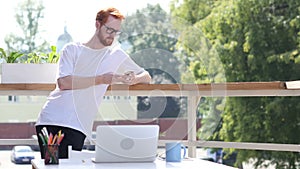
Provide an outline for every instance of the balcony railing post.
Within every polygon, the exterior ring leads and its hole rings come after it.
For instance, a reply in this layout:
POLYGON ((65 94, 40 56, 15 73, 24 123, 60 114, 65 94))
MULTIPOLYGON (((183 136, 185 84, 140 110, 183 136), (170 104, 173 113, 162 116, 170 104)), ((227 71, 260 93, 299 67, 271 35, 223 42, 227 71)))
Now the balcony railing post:
POLYGON ((200 96, 192 96, 192 94, 193 93, 189 92, 188 101, 187 112, 188 126, 188 156, 194 158, 196 157, 196 151, 197 147, 193 143, 197 141, 197 124, 196 126, 197 120, 197 115, 196 111, 198 106, 198 103, 200 99, 200 96))

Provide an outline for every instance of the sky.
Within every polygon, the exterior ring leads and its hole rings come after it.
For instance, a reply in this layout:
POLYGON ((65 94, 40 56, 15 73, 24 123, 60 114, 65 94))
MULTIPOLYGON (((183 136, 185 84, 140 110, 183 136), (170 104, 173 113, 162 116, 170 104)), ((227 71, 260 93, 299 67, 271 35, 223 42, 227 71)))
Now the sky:
MULTIPOLYGON (((56 43, 58 36, 64 33, 64 26, 67 26, 67 30, 71 35, 74 41, 80 41, 84 42, 90 39, 94 33, 95 29, 95 17, 97 12, 103 7, 107 7, 112 6, 118 8, 125 16, 129 15, 137 10, 145 7, 149 4, 159 4, 165 11, 169 12, 169 0, 43 0, 44 6, 45 6, 44 13, 44 17, 40 24, 40 35, 50 43, 50 45, 56 45, 56 43)), ((21 31, 19 27, 14 16, 15 10, 18 4, 22 0, 1 0, 0 5, 0 17, 1 21, 0 34, 0 48, 7 49, 4 40, 5 36, 11 33, 16 33, 21 31)))

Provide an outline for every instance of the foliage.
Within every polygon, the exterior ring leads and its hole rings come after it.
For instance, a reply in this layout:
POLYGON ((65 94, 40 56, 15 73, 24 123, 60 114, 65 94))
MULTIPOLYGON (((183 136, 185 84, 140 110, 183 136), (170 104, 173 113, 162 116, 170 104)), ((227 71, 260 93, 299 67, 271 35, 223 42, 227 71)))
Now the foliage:
MULTIPOLYGON (((153 80, 152 83, 161 84, 172 83, 176 83, 180 82, 180 71, 181 63, 174 54, 175 45, 177 41, 178 34, 171 26, 171 21, 169 15, 158 5, 149 5, 145 8, 138 10, 134 14, 127 16, 122 26, 122 31, 126 33, 127 36, 122 35, 119 39, 124 46, 124 47, 135 62, 148 70, 151 75, 153 80)), ((183 108, 180 108, 180 103, 183 98, 169 97, 138 97, 138 103, 139 118, 173 117, 177 117, 183 108), (157 110, 152 110, 156 107, 162 107, 165 109, 157 110), (166 106, 158 106, 158 104, 164 105, 166 106)))
POLYGON ((5 61, 5 63, 14 63, 16 62, 18 58, 22 57, 24 54, 19 52, 13 52, 9 53, 5 52, 6 51, 2 48, 0 48, 0 58, 4 59, 5 61))
POLYGON ((5 42, 7 46, 8 51, 20 51, 23 53, 27 54, 36 51, 40 52, 41 51, 45 51, 47 46, 49 46, 49 44, 44 40, 40 37, 41 33, 41 29, 40 31, 39 28, 40 21, 43 17, 43 13, 44 7, 42 1, 34 0, 22 0, 24 1, 20 2, 16 11, 15 18, 16 16, 16 21, 20 29, 20 33, 19 34, 13 33, 10 34, 5 37, 5 42))
POLYGON ((57 63, 59 59, 60 55, 58 54, 56 50, 56 46, 51 46, 50 49, 51 49, 50 51, 46 53, 42 52, 37 53, 33 52, 26 54, 22 52, 14 51, 10 52, 6 52, 3 48, 0 48, 0 58, 4 59, 5 61, 5 63, 57 63))
POLYGON ((28 57, 26 61, 24 62, 27 63, 57 63, 59 58, 59 53, 57 53, 56 48, 56 46, 51 46, 51 51, 47 53, 37 53, 33 52, 28 54, 27 57, 28 57))
MULTIPOLYGON (((204 83, 225 82, 226 80, 223 66, 218 53, 213 44, 206 36, 203 32, 200 22, 197 21, 204 18, 209 15, 215 4, 211 1, 190 1, 188 0, 177 6, 178 1, 174 1, 171 3, 172 17, 176 18, 173 23, 177 30, 180 30, 181 34, 177 44, 177 49, 180 49, 180 59, 188 65, 188 69, 182 73, 182 82, 187 83, 204 83)), ((198 135, 199 139, 211 139, 220 140, 219 135, 216 131, 219 130, 222 123, 221 114, 224 108, 225 99, 216 97, 209 98, 202 97, 199 104, 198 111, 203 123, 198 135)))
MULTIPOLYGON (((139 10, 134 14, 127 16, 122 27, 122 29, 127 35, 126 39, 120 38, 121 42, 127 44, 127 51, 136 62, 140 65, 148 69, 160 69, 165 77, 170 76, 177 82, 181 81, 180 80, 180 74, 178 69, 180 64, 176 57, 173 54, 174 50, 174 46, 177 41, 177 34, 170 26, 170 22, 169 17, 165 11, 158 5, 148 5, 146 8, 139 10)), ((157 78, 161 80, 166 78, 157 78)))
MULTIPOLYGON (((219 1, 185 0, 179 4, 178 1, 173 1, 172 15, 182 17, 194 26, 199 28, 212 45, 211 49, 216 49, 218 56, 220 65, 215 64, 215 72, 210 70, 207 63, 198 56, 204 52, 199 52, 186 47, 186 44, 195 44, 195 38, 187 36, 177 44, 187 54, 191 71, 196 79, 195 82, 204 82, 210 79, 214 82, 214 78, 220 74, 220 67, 224 68, 221 74, 226 75, 226 81, 234 82, 253 81, 279 81, 297 80, 300 76, 295 72, 299 72, 300 28, 300 2, 296 0, 280 0, 276 1, 264 0, 231 0, 219 1), (210 10, 205 10, 207 5, 210 6, 210 10)), ((299 139, 296 133, 300 132, 299 123, 300 119, 298 111, 300 110, 298 97, 268 97, 234 98, 226 98, 225 110, 223 110, 222 117, 221 126, 212 137, 214 139, 221 139, 225 141, 252 142, 284 143, 289 144, 299 144, 299 139)), ((271 160, 270 164, 275 164, 277 168, 296 168, 300 159, 299 153, 287 152, 257 151, 235 150, 238 151, 238 163, 252 159, 256 159, 256 167, 261 166, 265 160, 271 160)), ((201 110, 211 113, 216 108, 223 103, 207 108, 209 104, 205 102, 207 104, 206 109, 201 110)), ((203 45, 198 42, 198 46, 203 45)), ((227 150, 231 152, 234 150, 227 150)))
POLYGON ((6 53, 1 47, 1 58, 5 59, 7 63, 55 63, 59 60, 59 55, 56 51, 56 46, 51 46, 50 51, 45 53, 45 51, 48 51, 47 47, 49 46, 48 43, 39 36, 41 31, 39 29, 39 25, 40 21, 43 17, 43 9, 44 11, 43 1, 33 0, 24 0, 19 3, 18 7, 16 10, 16 21, 19 26, 21 30, 21 35, 11 33, 11 34, 6 36, 5 41, 8 49, 6 53))

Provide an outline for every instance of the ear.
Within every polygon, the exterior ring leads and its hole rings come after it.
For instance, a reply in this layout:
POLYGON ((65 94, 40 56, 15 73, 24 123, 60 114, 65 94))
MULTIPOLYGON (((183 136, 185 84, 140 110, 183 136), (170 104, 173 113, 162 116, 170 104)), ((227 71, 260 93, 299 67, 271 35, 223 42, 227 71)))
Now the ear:
POLYGON ((101 24, 100 23, 98 20, 96 20, 95 25, 96 29, 100 29, 101 24))

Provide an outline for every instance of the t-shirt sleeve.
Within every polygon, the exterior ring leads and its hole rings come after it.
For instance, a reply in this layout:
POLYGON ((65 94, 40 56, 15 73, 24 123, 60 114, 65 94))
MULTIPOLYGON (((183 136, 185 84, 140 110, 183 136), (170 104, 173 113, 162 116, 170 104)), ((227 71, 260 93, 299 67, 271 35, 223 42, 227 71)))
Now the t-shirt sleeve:
POLYGON ((129 71, 133 71, 135 74, 139 74, 145 71, 145 69, 138 65, 129 55, 124 52, 125 51, 120 50, 118 53, 119 57, 120 55, 123 57, 121 57, 122 62, 121 62, 119 67, 117 71, 117 73, 122 74, 123 74, 129 71))
POLYGON ((74 67, 75 51, 75 47, 71 45, 66 45, 62 50, 60 53, 60 58, 58 64, 57 79, 61 77, 66 77, 64 76, 72 75, 73 73, 74 67))
POLYGON ((122 74, 123 73, 125 73, 129 71, 133 71, 135 74, 139 74, 145 71, 145 69, 141 67, 136 63, 129 57, 127 57, 121 65, 123 66, 121 66, 123 70, 122 74))

